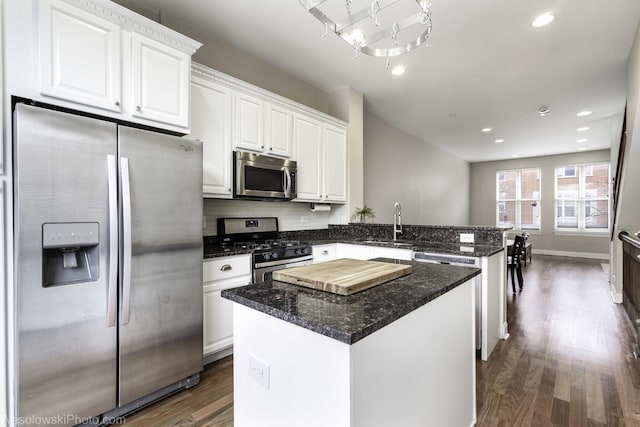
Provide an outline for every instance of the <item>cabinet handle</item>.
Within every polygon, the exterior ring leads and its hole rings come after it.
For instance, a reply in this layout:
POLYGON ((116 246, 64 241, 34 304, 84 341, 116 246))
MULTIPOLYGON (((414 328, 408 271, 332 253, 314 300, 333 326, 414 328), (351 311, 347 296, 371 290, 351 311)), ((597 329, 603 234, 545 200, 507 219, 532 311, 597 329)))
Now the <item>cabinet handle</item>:
POLYGON ((323 250, 322 253, 322 255, 326 255, 324 256, 328 255, 328 251, 327 250, 323 250))
POLYGON ((115 105, 118 106, 120 106, 120 102, 119 101, 115 101, 115 105))
POLYGON ((136 106, 136 110, 139 111, 141 111, 141 107, 140 106, 136 106))
POLYGON ((265 148, 263 144, 261 147, 263 150, 265 148))
POLYGON ((228 192, 231 192, 231 188, 228 188, 228 192))
POLYGON ((274 148, 270 147, 269 150, 272 151, 273 149, 274 148))
POLYGON ((228 264, 226 264, 222 266, 220 270, 223 271, 228 271, 232 270, 232 266, 228 264))

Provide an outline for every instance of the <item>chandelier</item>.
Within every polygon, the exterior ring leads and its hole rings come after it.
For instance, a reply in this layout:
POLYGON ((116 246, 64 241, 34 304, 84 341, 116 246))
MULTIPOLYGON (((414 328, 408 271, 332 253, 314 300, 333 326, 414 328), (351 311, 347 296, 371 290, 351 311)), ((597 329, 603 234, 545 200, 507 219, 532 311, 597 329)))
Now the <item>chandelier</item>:
POLYGON ((387 58, 387 66, 391 57, 395 57, 411 51, 424 44, 431 35, 432 22, 431 15, 431 0, 299 0, 301 5, 324 25, 323 39, 330 31, 339 36, 354 49, 354 58, 360 53, 376 57, 387 58))

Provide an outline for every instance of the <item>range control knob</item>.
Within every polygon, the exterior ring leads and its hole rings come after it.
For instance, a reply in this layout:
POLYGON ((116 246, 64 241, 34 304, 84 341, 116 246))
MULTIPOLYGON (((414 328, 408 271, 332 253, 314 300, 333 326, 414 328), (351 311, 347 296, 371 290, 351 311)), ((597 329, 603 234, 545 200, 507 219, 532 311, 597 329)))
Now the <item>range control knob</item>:
POLYGON ((267 261, 271 258, 271 254, 270 253, 267 253, 263 254, 263 258, 266 262, 267 261))

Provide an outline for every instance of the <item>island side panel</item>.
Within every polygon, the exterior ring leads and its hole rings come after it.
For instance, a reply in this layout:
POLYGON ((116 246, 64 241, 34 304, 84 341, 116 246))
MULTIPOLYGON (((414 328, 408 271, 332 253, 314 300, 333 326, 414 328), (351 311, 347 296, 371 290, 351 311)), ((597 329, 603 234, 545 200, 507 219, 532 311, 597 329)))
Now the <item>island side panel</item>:
POLYGON ((502 251, 492 256, 482 258, 482 285, 483 289, 482 296, 483 300, 482 333, 482 339, 481 360, 487 361, 499 340, 506 338, 504 332, 507 328, 506 309, 506 292, 504 272, 505 264, 505 252, 502 251))
POLYGON ((474 281, 470 280, 358 342, 352 345, 351 360, 352 377, 353 427, 422 426, 473 426, 476 420, 475 333, 475 296, 474 281))
POLYGON ((349 358, 350 346, 335 340, 241 305, 234 302, 234 426, 239 427, 259 426, 288 427, 324 427, 328 426, 345 427, 350 426, 350 367, 349 358), (250 375, 250 357, 256 358, 269 365, 269 388, 265 387, 250 375))

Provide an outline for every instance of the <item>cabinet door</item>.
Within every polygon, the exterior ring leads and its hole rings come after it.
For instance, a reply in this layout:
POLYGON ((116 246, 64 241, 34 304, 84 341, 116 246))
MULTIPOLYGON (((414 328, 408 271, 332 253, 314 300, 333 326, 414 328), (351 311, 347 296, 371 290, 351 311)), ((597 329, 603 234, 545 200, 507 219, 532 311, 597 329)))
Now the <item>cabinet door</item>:
POLYGON ((203 354, 206 355, 210 353, 224 349, 232 345, 233 335, 233 303, 221 297, 221 289, 209 290, 205 289, 203 299, 203 354))
POLYGON ((203 79, 194 76, 191 87, 191 131, 190 138, 203 140, 203 196, 226 198, 232 198, 232 152, 231 129, 231 91, 224 87, 203 79))
POLYGON ((248 95, 240 93, 236 93, 234 98, 235 108, 235 129, 234 146, 240 148, 258 152, 264 151, 263 118, 263 103, 261 99, 248 95))
POLYGON ((323 192, 324 200, 328 202, 346 202, 347 198, 347 145, 346 130, 325 124, 324 131, 324 172, 323 176, 324 188, 323 192))
POLYGON ((114 24, 57 0, 42 0, 39 4, 40 8, 39 17, 40 92, 45 95, 117 112, 121 111, 120 100, 121 95, 120 28, 114 24))
POLYGON ((265 110, 266 114, 265 123, 265 130, 266 146, 268 150, 268 154, 288 158, 291 156, 292 137, 292 113, 287 109, 271 104, 266 104, 265 110))
POLYGON ((296 114, 294 118, 294 133, 295 155, 297 162, 297 201, 318 201, 322 200, 321 186, 322 160, 322 141, 321 124, 319 121, 312 118, 296 114))
POLYGON ((190 55, 155 41, 137 33, 132 33, 131 39, 132 47, 132 58, 133 116, 182 127, 189 128, 189 109, 190 55))

